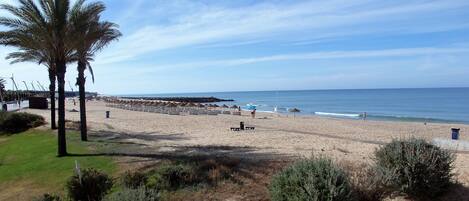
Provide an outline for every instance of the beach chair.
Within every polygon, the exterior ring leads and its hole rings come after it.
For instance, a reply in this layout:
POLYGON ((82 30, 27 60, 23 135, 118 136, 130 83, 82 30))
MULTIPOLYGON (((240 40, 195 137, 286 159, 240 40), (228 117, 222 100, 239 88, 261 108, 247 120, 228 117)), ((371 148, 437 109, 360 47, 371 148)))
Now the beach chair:
POLYGON ((208 115, 215 115, 215 116, 219 114, 215 111, 208 111, 208 115))
POLYGON ((242 113, 238 111, 234 111, 233 110, 232 115, 236 115, 240 116, 241 114, 242 113))
POLYGON ((246 130, 255 130, 255 127, 250 127, 246 126, 245 129, 246 130))
POLYGON ((169 113, 167 114, 172 115, 179 115, 181 114, 177 111, 169 111, 169 113))

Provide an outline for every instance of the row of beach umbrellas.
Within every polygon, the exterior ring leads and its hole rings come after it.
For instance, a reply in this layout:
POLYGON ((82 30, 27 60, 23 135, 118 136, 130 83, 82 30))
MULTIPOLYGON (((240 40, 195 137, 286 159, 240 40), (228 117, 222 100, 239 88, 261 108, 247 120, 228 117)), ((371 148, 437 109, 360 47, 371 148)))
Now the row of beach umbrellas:
POLYGON ((113 98, 109 98, 104 100, 106 101, 106 102, 114 104, 138 105, 148 106, 169 107, 197 107, 204 108, 202 107, 223 108, 230 108, 234 109, 239 107, 235 105, 229 106, 225 104, 221 105, 213 104, 206 104, 187 102, 162 101, 156 101, 138 100, 118 99, 113 98))

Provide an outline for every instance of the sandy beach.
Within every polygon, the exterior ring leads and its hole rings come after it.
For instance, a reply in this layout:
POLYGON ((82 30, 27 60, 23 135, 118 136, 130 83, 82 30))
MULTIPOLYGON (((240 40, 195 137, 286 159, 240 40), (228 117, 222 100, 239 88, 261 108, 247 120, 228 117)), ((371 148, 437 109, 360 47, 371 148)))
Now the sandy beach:
MULTIPOLYGON (((246 111, 241 116, 227 115, 172 115, 125 110, 107 107, 103 101, 88 101, 87 106, 87 112, 89 131, 98 134, 103 133, 120 133, 132 136, 127 140, 147 145, 158 151, 164 152, 173 150, 179 147, 203 146, 210 147, 224 147, 239 148, 244 151, 237 153, 249 157, 307 157, 313 154, 322 154, 335 158, 336 160, 369 163, 375 149, 382 144, 390 141, 394 138, 402 138, 417 137, 432 140, 436 138, 450 139, 450 129, 455 127, 461 129, 461 140, 469 140, 469 125, 457 124, 440 124, 434 123, 426 124, 414 122, 368 121, 349 119, 340 119, 311 116, 280 116, 269 113, 258 113, 254 120, 246 111), (242 120, 248 126, 255 126, 255 131, 230 131, 230 127, 237 127, 242 120), (105 111, 110 111, 111 118, 105 119, 105 111), (149 138, 141 138, 142 135, 149 138)), ((456 166, 455 170, 458 175, 459 182, 469 185, 469 151, 458 150, 457 153, 456 166)), ((72 102, 67 102, 66 120, 79 121, 79 112, 71 112, 72 108, 78 110, 78 106, 73 106, 72 102)), ((24 111, 42 115, 49 120, 49 110, 42 110, 27 109, 24 111)))

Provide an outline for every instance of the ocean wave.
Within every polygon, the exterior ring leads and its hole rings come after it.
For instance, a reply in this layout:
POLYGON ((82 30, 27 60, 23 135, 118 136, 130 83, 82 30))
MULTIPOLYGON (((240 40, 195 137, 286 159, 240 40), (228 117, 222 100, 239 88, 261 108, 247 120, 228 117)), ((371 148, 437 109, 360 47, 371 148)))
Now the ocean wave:
POLYGON ((264 113, 276 113, 274 111, 262 110, 256 110, 256 111, 264 113))
POLYGON ((361 116, 360 114, 351 114, 341 113, 337 113, 321 112, 314 112, 315 115, 328 116, 344 117, 353 118, 357 118, 361 116))
POLYGON ((410 116, 394 115, 395 116, 389 115, 377 115, 369 114, 368 117, 373 119, 384 120, 392 120, 403 121, 416 122, 443 123, 467 123, 469 122, 455 120, 447 119, 434 118, 422 117, 414 117, 410 116))

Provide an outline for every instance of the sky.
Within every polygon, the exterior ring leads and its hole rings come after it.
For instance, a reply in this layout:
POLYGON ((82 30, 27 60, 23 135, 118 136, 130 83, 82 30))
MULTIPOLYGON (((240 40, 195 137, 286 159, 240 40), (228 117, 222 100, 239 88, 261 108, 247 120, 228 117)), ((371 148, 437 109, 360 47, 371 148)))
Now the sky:
MULTIPOLYGON (((107 94, 135 94, 233 91, 328 89, 446 87, 469 87, 469 0, 396 0, 392 1, 360 0, 316 0, 312 1, 274 0, 270 1, 254 0, 238 0, 234 1, 216 0, 103 0, 107 8, 103 14, 102 19, 119 24, 122 37, 97 54, 92 64, 96 78, 93 84, 88 74, 87 90, 107 94)), ((41 82, 44 86, 48 85, 47 71, 45 67, 32 63, 10 64, 5 58, 0 60, 0 77, 10 77, 12 73, 21 88, 25 88, 21 82, 41 82)), ((76 79, 76 63, 67 65, 67 79, 73 85, 76 79)), ((14 49, 0 46, 0 59, 4 57, 14 49)), ((0 0, 3 3, 15 3, 15 0, 0 0)))

